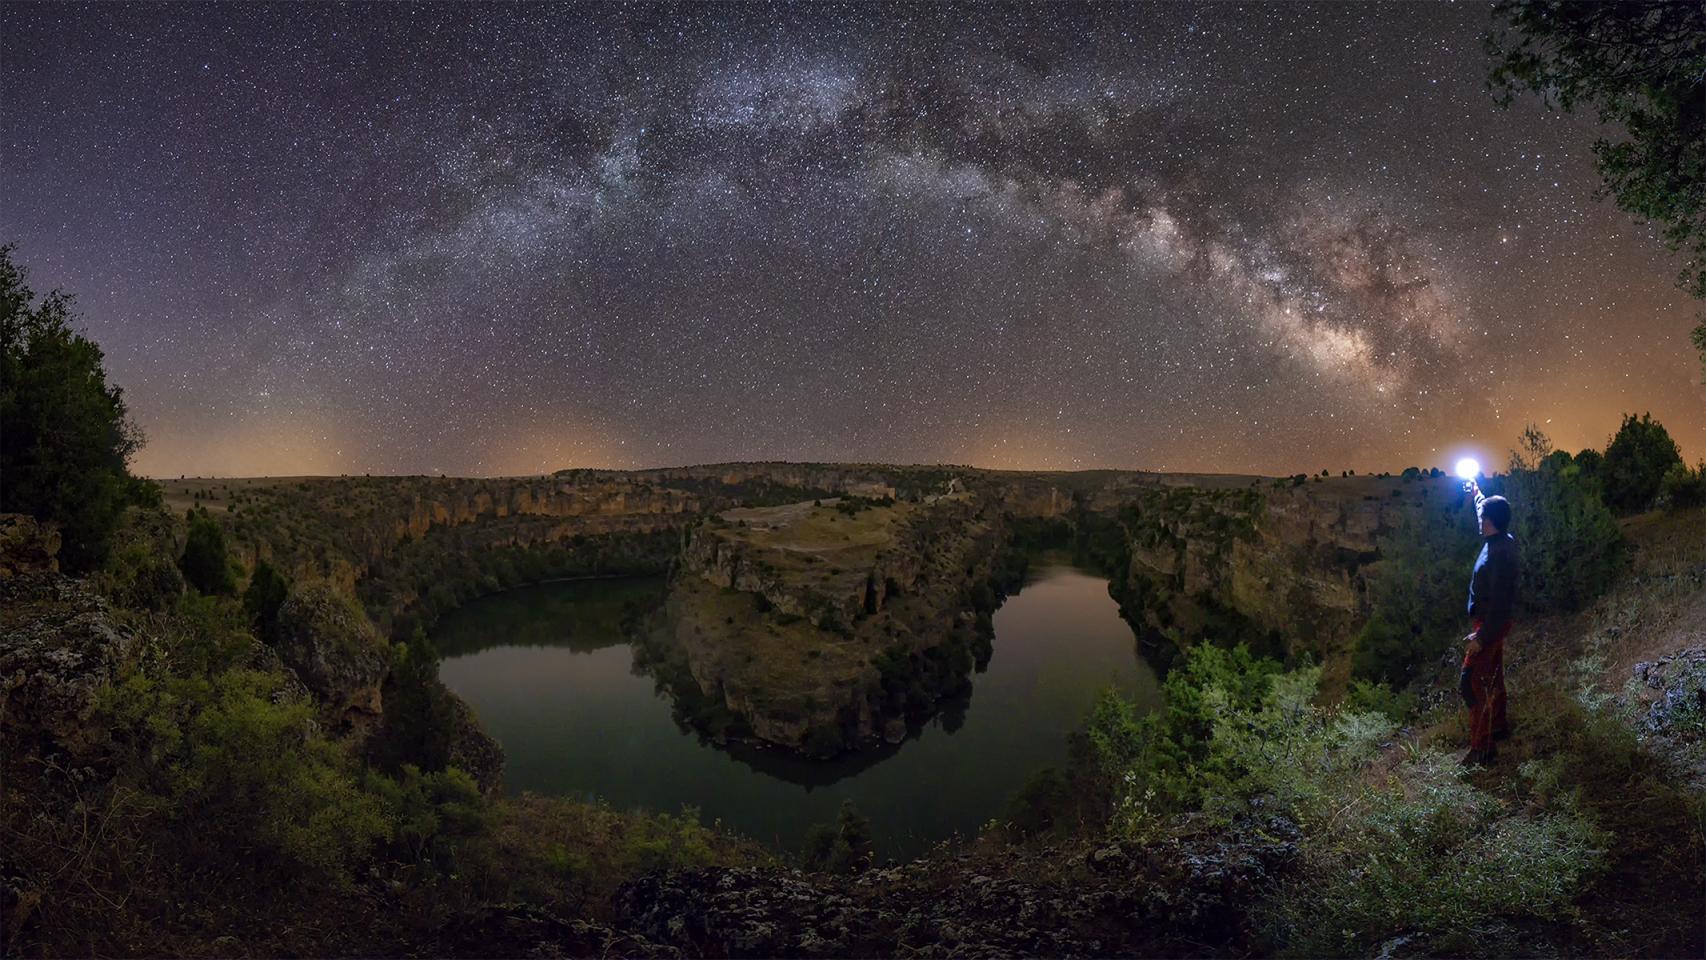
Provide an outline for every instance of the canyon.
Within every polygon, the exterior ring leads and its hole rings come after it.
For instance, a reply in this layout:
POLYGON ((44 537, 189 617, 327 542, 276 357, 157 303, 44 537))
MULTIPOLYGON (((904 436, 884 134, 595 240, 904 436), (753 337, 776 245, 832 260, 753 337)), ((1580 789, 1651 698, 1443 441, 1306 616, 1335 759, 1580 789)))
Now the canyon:
POLYGON ((641 574, 668 576, 668 602, 641 630, 646 666, 685 705, 684 714, 715 739, 752 740, 819 757, 899 741, 944 698, 962 690, 988 650, 988 617, 1034 547, 1098 544, 1094 559, 1150 656, 1163 664, 1192 643, 1246 641, 1280 653, 1332 658, 1345 649, 1366 613, 1366 579, 1379 561, 1379 537, 1421 510, 1453 508, 1463 494, 1450 479, 1382 477, 1268 478, 1113 471, 1009 472, 960 467, 858 464, 739 463, 637 471, 576 470, 519 478, 368 477, 166 481, 168 505, 204 508, 221 523, 245 567, 265 559, 297 583, 328 583, 358 598, 378 630, 400 640, 474 597, 549 579, 641 574))

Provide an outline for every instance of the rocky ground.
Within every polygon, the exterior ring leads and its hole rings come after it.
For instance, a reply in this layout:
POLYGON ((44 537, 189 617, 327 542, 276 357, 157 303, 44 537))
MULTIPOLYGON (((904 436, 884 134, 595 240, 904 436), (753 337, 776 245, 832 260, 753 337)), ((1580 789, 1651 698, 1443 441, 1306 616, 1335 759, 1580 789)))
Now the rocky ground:
POLYGON ((1143 846, 1124 844, 1043 846, 1030 850, 992 846, 939 854, 849 877, 771 868, 725 867, 646 875, 618 889, 608 921, 569 920, 521 905, 496 906, 457 920, 443 930, 446 947, 477 956, 802 957, 874 956, 989 957, 1199 956, 1241 952, 1250 941, 1248 902, 1292 866, 1296 829, 1286 822, 1245 823, 1230 832, 1143 846))

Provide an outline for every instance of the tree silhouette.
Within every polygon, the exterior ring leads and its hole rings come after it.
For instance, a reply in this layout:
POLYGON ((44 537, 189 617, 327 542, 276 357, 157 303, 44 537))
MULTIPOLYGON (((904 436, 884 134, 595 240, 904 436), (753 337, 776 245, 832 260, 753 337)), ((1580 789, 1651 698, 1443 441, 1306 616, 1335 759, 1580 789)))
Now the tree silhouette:
POLYGON ((85 571, 99 564, 108 553, 114 528, 126 503, 153 486, 137 483, 126 467, 143 438, 128 418, 120 387, 107 384, 100 347, 72 329, 72 297, 56 289, 37 301, 24 268, 13 262, 14 244, 0 245, 0 450, 0 511, 27 513, 59 525, 62 535, 61 563, 70 571, 85 571))
MULTIPOLYGON (((1576 2, 1572 0, 1502 0, 1494 6, 1495 28, 1486 36, 1486 49, 1497 60, 1488 81, 1503 106, 1525 91, 1538 94, 1546 104, 1567 111, 1591 106, 1600 122, 1623 130, 1622 138, 1601 137, 1592 149, 1603 184, 1599 196, 1610 196, 1622 210, 1658 225, 1666 246, 1685 255, 1678 283, 1695 298, 1706 298, 1706 4, 1663 0, 1609 3, 1576 2)), ((1692 333, 1706 370, 1706 319, 1692 333)))

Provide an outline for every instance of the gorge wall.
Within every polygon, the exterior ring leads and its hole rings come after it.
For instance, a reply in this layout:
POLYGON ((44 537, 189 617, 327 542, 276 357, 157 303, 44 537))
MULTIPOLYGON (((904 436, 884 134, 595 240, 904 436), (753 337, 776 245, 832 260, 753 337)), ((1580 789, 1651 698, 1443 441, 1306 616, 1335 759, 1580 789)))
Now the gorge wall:
POLYGON ((993 585, 1005 546, 1002 516, 969 493, 918 501, 849 507, 849 501, 804 502, 793 506, 728 511, 688 531, 667 609, 666 641, 676 656, 677 680, 735 720, 718 730, 821 756, 880 741, 897 742, 945 696, 963 689, 974 666, 988 660, 988 613, 996 603, 993 585))

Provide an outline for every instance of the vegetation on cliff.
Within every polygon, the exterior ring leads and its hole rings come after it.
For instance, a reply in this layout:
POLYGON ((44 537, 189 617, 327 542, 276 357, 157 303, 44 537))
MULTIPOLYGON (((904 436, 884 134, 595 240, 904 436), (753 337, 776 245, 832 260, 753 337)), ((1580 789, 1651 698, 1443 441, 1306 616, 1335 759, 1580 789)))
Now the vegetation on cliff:
POLYGON ((127 464, 141 442, 141 434, 129 419, 121 388, 108 383, 99 346, 73 329, 72 296, 56 289, 39 299, 27 285, 27 271, 13 260, 14 245, 0 245, 0 422, 5 423, 0 435, 0 512, 24 513, 55 524, 64 538, 60 559, 68 570, 87 571, 99 565, 110 549, 112 535, 125 505, 157 496, 149 485, 130 476, 127 464))

